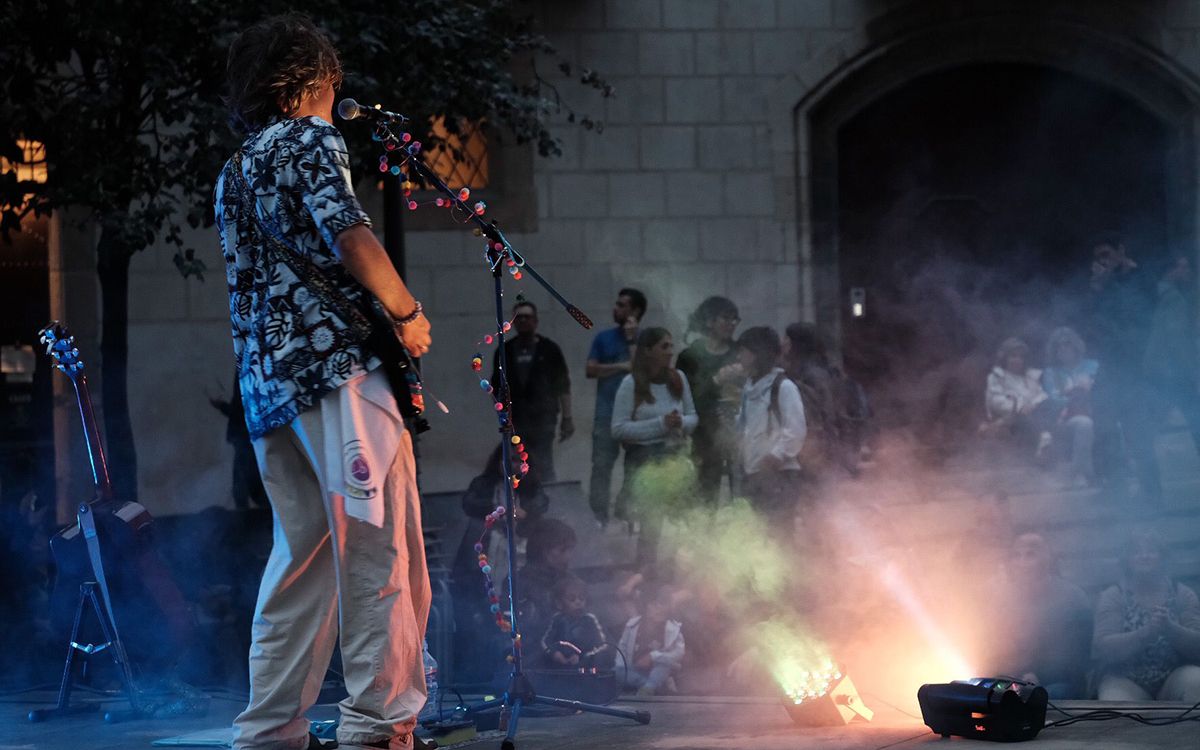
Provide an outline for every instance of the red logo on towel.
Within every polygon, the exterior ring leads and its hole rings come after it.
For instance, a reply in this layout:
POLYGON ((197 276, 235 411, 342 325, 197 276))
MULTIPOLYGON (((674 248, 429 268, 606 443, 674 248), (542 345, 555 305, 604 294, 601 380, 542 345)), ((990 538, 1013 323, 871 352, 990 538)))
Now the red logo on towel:
POLYGON ((366 484, 370 478, 370 468, 364 456, 360 454, 353 457, 351 461, 350 471, 353 478, 359 483, 366 484))
POLYGON ((343 464, 344 480, 347 496, 359 499, 370 499, 376 495, 377 490, 373 485, 373 478, 370 463, 361 441, 355 440, 346 444, 343 455, 343 464))

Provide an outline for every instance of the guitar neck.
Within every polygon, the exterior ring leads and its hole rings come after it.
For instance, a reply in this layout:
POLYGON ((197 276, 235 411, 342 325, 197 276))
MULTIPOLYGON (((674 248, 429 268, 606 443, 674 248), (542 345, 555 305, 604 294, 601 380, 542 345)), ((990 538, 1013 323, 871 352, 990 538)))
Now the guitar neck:
POLYGON ((110 499, 112 495, 112 487, 105 454, 88 388, 86 375, 79 374, 72 378, 85 436, 98 499, 110 499))

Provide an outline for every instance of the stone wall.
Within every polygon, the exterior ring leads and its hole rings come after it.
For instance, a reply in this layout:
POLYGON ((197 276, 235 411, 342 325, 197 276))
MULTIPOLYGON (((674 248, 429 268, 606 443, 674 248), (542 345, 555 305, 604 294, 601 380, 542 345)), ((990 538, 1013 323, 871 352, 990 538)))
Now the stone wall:
MULTIPOLYGON (((545 276, 604 328, 616 289, 626 285, 642 288, 652 300, 647 322, 669 327, 681 343, 687 313, 707 294, 729 295, 742 309, 743 327, 815 318, 808 203, 810 151, 796 108, 805 98, 835 85, 840 72, 887 48, 889 28, 904 29, 897 19, 926 15, 932 23, 1001 8, 1012 14, 1078 11, 1118 21, 1132 15, 1129 37, 1181 78, 1193 78, 1200 67, 1200 2, 976 3, 839 0, 560 0, 540 4, 539 22, 569 61, 596 69, 616 87, 617 97, 607 100, 552 77, 570 104, 606 122, 602 134, 564 125, 558 128, 565 152, 560 159, 533 158, 535 193, 495 195, 490 202, 535 202, 537 230, 510 236, 545 276)), ((232 503, 228 493, 230 450, 224 441, 224 421, 206 399, 228 393, 232 364, 220 254, 213 232, 197 238, 211 272, 204 283, 180 280, 166 249, 152 249, 136 258, 131 287, 131 403, 141 457, 141 489, 152 510, 167 514, 232 503)), ((423 486, 434 491, 461 489, 478 470, 495 440, 494 419, 468 363, 490 326, 490 278, 479 262, 479 241, 449 221, 444 229, 408 233, 409 281, 433 320, 434 348, 425 362, 428 388, 451 407, 452 415, 433 414, 434 431, 421 440, 423 486)), ((560 343, 572 367, 578 434, 558 450, 559 475, 569 479, 587 479, 594 385, 582 376, 591 334, 581 329, 530 279, 509 286, 509 293, 522 292, 541 307, 541 332, 560 343)), ((359 193, 378 216, 379 195, 367 184, 359 193)))

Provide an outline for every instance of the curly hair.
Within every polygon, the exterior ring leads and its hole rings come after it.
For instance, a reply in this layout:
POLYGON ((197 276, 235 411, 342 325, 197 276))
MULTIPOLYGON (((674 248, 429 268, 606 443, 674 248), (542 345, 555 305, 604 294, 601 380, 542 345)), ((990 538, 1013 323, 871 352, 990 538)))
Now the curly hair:
POLYGON ((1065 345, 1074 347, 1081 359, 1086 352, 1086 346, 1083 340, 1076 331, 1069 327, 1063 326, 1055 329, 1049 336, 1045 346, 1045 363, 1049 366, 1057 365, 1058 350, 1065 345))
POLYGON ((1026 364, 1028 367, 1029 347, 1022 339, 1011 337, 1002 342, 997 351, 995 357, 995 362, 997 366, 1004 368, 1006 364, 1008 357, 1014 354, 1019 354, 1026 359, 1026 364))
POLYGON ((716 319, 720 317, 736 318, 739 314, 736 304, 727 298, 720 296, 710 296, 703 301, 689 317, 688 324, 688 332, 706 332, 716 319))
POLYGON ((325 84, 332 84, 335 89, 342 84, 343 72, 338 55, 328 37, 306 16, 293 12, 265 19, 243 31, 230 46, 227 62, 227 93, 224 100, 230 111, 231 125, 245 133, 252 133, 280 116, 292 116, 304 100, 318 93, 325 84))

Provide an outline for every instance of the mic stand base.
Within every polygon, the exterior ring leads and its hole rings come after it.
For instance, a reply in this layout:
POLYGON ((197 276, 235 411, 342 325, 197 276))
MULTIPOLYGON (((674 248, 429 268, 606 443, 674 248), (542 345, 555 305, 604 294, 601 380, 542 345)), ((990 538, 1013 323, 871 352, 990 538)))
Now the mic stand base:
POLYGON ((507 733, 501 743, 501 750, 515 750, 515 739, 523 706, 539 704, 616 717, 629 719, 643 725, 650 724, 651 714, 646 711, 626 710, 537 694, 529 676, 515 671, 510 677, 504 696, 466 708, 462 715, 467 717, 499 707, 501 711, 501 723, 500 728, 507 733))

